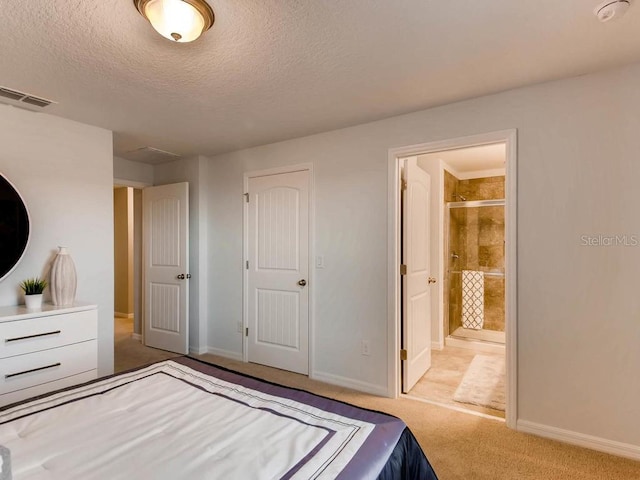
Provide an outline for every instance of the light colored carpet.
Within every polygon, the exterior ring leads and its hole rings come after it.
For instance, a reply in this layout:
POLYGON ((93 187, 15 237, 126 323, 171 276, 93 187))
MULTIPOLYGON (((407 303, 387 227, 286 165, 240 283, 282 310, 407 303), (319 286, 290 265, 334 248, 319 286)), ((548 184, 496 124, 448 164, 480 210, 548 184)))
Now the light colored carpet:
POLYGON ((430 460, 440 480, 625 480, 640 479, 640 462, 634 461, 517 432, 507 428, 504 423, 405 398, 389 399, 366 394, 312 380, 305 376, 259 365, 240 362, 212 355, 204 355, 199 358, 218 365, 284 385, 302 389, 367 408, 389 413, 403 419, 410 428, 430 460))
POLYGON ((479 354, 474 357, 454 395, 453 399, 458 402, 484 406, 498 410, 505 411, 505 360, 504 356, 492 356, 479 354))
POLYGON ((180 355, 174 353, 148 347, 142 344, 139 340, 135 340, 130 337, 133 330, 133 320, 116 317, 114 325, 114 373, 118 373, 133 368, 159 361, 175 357, 180 355))
MULTIPOLYGON (((440 480, 625 480, 640 479, 640 462, 634 461, 517 432, 509 429, 502 423, 406 398, 392 399, 360 393, 343 387, 335 386, 312 380, 305 376, 255 364, 245 363, 212 355, 204 355, 197 357, 215 364, 274 382, 354 404, 362 407, 385 412, 403 419, 410 428, 433 466, 440 480)), ((123 329, 120 338, 120 348, 116 347, 116 358, 121 369, 127 369, 140 362, 144 364, 173 354, 146 347, 130 338, 130 330, 123 329)))

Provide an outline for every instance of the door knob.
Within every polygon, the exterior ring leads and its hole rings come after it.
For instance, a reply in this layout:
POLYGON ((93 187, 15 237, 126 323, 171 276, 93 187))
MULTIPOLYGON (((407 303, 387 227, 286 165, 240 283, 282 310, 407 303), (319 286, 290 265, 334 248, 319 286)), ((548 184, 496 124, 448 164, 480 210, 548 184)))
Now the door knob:
POLYGON ((302 287, 306 286, 307 283, 305 279, 301 279, 301 280, 297 282, 299 286, 304 286, 302 287))
POLYGON ((185 274, 179 274, 178 276, 177 274, 177 279, 183 280, 184 278, 185 280, 185 274))
POLYGON ((435 284, 436 282, 436 278, 432 277, 429 277, 428 280, 428 284, 435 284))

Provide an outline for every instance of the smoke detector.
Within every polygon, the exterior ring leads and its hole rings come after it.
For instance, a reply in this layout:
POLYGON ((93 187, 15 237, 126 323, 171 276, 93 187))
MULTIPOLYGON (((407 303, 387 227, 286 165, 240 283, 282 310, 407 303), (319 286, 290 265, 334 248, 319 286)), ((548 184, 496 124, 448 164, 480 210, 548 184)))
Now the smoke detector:
POLYGON ((606 0, 594 9, 594 13, 600 22, 607 22, 619 18, 626 12, 630 5, 630 0, 606 0))

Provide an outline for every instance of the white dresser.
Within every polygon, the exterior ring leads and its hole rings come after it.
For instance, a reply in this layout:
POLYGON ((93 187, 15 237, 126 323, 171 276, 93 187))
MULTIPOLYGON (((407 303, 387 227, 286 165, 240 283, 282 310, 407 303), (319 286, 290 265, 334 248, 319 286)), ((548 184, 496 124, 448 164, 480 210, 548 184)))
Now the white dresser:
POLYGON ((77 384, 97 377, 97 306, 80 304, 69 307, 60 307, 44 304, 42 310, 34 311, 27 310, 24 306, 0 307, 0 406, 5 405, 61 388, 77 384))

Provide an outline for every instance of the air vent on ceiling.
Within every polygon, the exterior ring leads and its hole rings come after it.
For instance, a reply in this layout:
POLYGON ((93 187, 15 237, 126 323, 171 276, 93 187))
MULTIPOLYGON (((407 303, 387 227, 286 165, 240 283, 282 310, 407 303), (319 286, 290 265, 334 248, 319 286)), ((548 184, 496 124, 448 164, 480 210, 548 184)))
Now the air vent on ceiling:
POLYGON ((45 107, 49 105, 51 105, 52 102, 48 100, 36 97, 30 96, 25 97, 21 100, 25 103, 44 108, 45 107))
POLYGON ((180 158, 180 155, 155 148, 147 146, 126 152, 118 155, 127 160, 151 164, 159 164, 169 162, 180 158))
POLYGON ((56 102, 29 94, 5 87, 0 87, 0 96, 17 102, 24 103, 42 108, 46 107, 56 102))
POLYGON ((2 87, 0 87, 0 96, 1 96, 14 100, 20 100, 25 97, 25 95, 19 92, 2 87))

